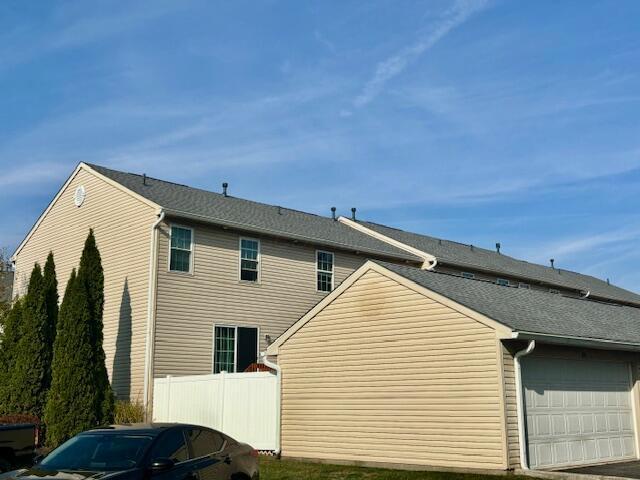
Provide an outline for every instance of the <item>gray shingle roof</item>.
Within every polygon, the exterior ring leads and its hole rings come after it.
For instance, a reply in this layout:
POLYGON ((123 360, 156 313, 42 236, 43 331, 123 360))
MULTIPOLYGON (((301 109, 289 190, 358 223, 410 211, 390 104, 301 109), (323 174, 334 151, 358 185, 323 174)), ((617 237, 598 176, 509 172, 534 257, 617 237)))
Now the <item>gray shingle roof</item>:
POLYGON ((144 185, 142 175, 122 172, 87 163, 94 170, 158 205, 166 209, 171 213, 197 217, 205 221, 243 230, 297 240, 319 245, 361 252, 370 255, 420 262, 421 259, 393 246, 357 231, 346 225, 326 217, 237 198, 148 177, 144 185))
POLYGON ((520 260, 497 252, 460 243, 409 232, 370 222, 359 222, 363 225, 375 231, 435 256, 439 263, 463 269, 477 269, 515 277, 576 290, 589 291, 592 296, 628 303, 640 304, 640 295, 610 284, 594 277, 562 269, 549 267, 520 260))
POLYGON ((388 269, 418 284, 486 316, 517 331, 562 337, 578 337, 594 340, 632 344, 640 344, 640 308, 604 303, 587 299, 573 298, 541 291, 522 289, 497 285, 490 282, 468 279, 452 275, 423 270, 418 268, 381 262, 375 262, 388 269))

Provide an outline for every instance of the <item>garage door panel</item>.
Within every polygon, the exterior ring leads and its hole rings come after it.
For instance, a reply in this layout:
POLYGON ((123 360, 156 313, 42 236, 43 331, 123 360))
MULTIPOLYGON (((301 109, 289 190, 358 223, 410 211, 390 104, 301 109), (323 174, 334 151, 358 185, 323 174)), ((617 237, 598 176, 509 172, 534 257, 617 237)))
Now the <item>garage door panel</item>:
POLYGON ((528 442, 531 466, 535 468, 582 464, 635 458, 634 422, 631 401, 628 364, 622 363, 581 360, 565 360, 532 357, 523 360, 523 380, 525 387, 525 394, 528 442))

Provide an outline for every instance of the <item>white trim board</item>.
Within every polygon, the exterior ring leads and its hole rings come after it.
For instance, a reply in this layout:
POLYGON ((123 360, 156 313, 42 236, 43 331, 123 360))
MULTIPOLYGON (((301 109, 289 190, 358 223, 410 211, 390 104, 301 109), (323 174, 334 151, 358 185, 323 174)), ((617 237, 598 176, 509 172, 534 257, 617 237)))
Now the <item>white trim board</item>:
POLYGON ((435 256, 387 236, 371 229, 355 221, 342 216, 339 216, 338 221, 352 228, 391 245, 414 255, 422 259, 423 261, 422 269, 430 270, 436 266, 437 260, 435 256))

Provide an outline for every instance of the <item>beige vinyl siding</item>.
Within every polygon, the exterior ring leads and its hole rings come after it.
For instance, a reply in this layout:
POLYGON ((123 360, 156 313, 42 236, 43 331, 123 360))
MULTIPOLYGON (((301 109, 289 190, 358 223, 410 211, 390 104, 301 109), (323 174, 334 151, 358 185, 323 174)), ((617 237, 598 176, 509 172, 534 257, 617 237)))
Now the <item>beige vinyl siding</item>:
MULTIPOLYGON (((215 226, 176 220, 174 224, 193 228, 193 274, 168 271, 169 239, 171 219, 160 227, 154 372, 154 376, 205 374, 212 373, 213 337, 213 325, 259 326, 260 351, 266 349, 265 335, 270 335, 273 341, 325 296, 327 292, 316 292, 316 247, 302 244, 223 229, 215 226), (260 281, 256 284, 239 281, 239 237, 260 239, 260 281)), ((366 260, 364 256, 323 248, 318 249, 334 252, 334 288, 366 260)))
POLYGON ((282 368, 282 447, 284 456, 350 462, 371 462, 444 467, 503 469, 505 465, 502 389, 499 384, 500 369, 495 330, 370 269, 279 348, 278 361, 282 368))
POLYGON ((503 362, 504 388, 505 400, 508 460, 509 468, 520 468, 520 460, 517 411, 515 373, 515 365, 512 351, 502 344, 501 347, 503 362))
POLYGON ((26 290, 29 276, 35 262, 39 262, 43 266, 49 251, 53 251, 59 285, 58 289, 61 300, 72 269, 78 266, 84 243, 90 228, 94 229, 97 244, 101 254, 105 280, 104 343, 108 371, 116 394, 120 397, 143 398, 143 389, 150 238, 150 228, 155 218, 155 212, 152 208, 87 171, 81 168, 33 233, 16 258, 15 294, 22 295, 26 290), (81 207, 76 207, 73 200, 75 189, 82 184, 86 190, 86 199, 81 207))

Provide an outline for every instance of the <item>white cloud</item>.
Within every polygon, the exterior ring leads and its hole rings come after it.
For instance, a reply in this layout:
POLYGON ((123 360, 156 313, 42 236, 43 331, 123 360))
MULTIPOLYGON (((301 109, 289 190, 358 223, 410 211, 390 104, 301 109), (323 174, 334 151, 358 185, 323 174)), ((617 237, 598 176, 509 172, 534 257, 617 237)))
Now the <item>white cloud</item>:
POLYGON ((15 168, 7 170, 0 175, 0 186, 4 194, 15 189, 27 186, 31 187, 49 182, 53 180, 59 180, 62 175, 70 173, 67 166, 59 163, 47 162, 23 164, 15 168))
POLYGON ((431 48, 451 31, 465 22, 475 13, 485 8, 487 4, 487 0, 457 0, 452 8, 446 11, 438 22, 430 28, 414 43, 405 47, 394 55, 379 63, 372 78, 366 83, 360 95, 355 98, 354 103, 355 107, 363 107, 372 101, 383 89, 387 82, 404 71, 411 63, 415 61, 425 52, 431 48))

